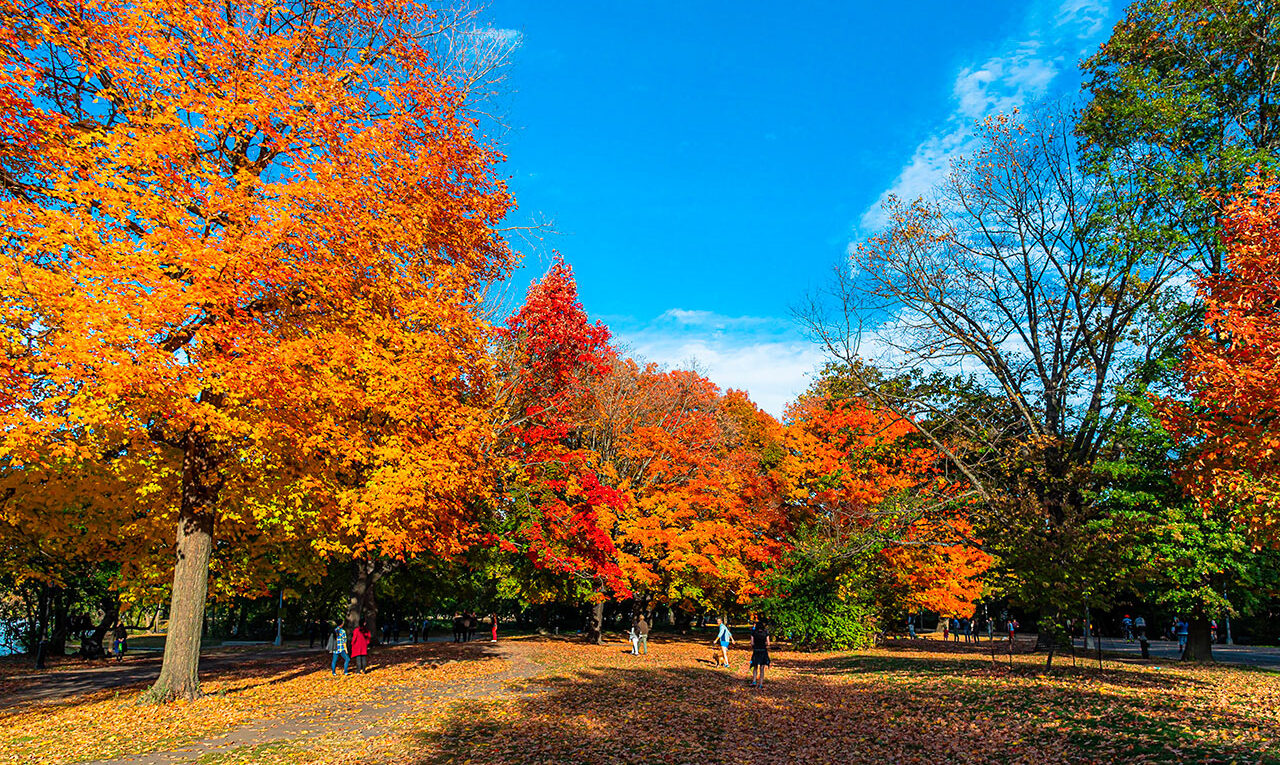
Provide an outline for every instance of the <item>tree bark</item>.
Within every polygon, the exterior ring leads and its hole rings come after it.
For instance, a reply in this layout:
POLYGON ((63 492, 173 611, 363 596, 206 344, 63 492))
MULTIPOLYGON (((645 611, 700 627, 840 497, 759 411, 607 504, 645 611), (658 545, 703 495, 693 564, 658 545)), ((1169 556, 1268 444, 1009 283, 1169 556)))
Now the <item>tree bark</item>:
POLYGON ((181 507, 177 525, 176 554, 168 630, 160 675, 151 690, 151 697, 162 702, 177 699, 194 699, 200 695, 198 668, 206 602, 209 570, 213 541, 214 519, 212 508, 218 489, 208 481, 216 478, 216 466, 210 456, 207 443, 200 434, 190 433, 185 440, 181 507))
POLYGON ((599 601, 590 605, 586 635, 588 642, 597 645, 603 645, 603 621, 604 601, 599 601))
POLYGON ((1210 624, 1207 617, 1194 617, 1189 625, 1187 645, 1181 657, 1183 661, 1194 662, 1209 662, 1213 661, 1210 624))
POLYGON ((365 558, 354 561, 353 570, 352 586, 349 594, 347 615, 346 619, 348 628, 355 628, 363 620, 372 633, 374 641, 378 640, 377 620, 378 614, 376 595, 376 585, 383 573, 383 567, 380 561, 365 558))

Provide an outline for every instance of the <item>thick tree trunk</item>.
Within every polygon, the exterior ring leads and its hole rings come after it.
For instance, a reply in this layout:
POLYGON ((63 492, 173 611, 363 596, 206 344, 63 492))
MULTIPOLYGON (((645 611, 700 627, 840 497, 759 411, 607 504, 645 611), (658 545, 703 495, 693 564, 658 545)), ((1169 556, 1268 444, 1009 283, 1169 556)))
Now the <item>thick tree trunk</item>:
POLYGON ((600 601, 590 605, 586 635, 588 642, 597 645, 603 645, 603 622, 604 602, 600 601))
POLYGON ((1204 617, 1194 617, 1189 625, 1187 645, 1182 655, 1182 660, 1192 662, 1213 662, 1211 634, 1209 620, 1204 617))
POLYGON ((375 642, 380 638, 377 627, 378 609, 376 597, 376 585, 384 571, 382 563, 376 560, 359 559, 353 562, 352 586, 348 597, 347 625, 349 629, 358 626, 363 619, 371 632, 375 642))
POLYGON ((177 525, 176 554, 169 623, 160 675, 150 691, 153 699, 164 702, 177 698, 193 699, 199 696, 198 666, 207 596, 209 566, 213 542, 214 517, 211 510, 218 491, 208 481, 216 479, 216 468, 203 438, 197 434, 188 434, 185 447, 181 508, 177 525))

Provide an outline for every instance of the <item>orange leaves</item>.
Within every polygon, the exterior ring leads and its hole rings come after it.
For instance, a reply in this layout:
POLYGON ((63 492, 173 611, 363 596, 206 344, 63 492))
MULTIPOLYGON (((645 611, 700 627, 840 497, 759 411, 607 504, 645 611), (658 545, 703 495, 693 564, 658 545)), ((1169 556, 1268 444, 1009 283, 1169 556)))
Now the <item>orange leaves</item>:
MULTIPOLYGON (((448 552, 468 533, 470 505, 492 486, 486 461, 491 370, 485 347, 489 330, 477 307, 485 284, 507 272, 513 257, 493 226, 513 203, 493 169, 500 158, 474 131, 463 84, 441 74, 450 65, 434 58, 432 11, 414 2, 374 0, 353 5, 311 0, 298 7, 219 2, 116 4, 92 1, 38 11, 7 4, 0 16, 0 103, 1 169, 13 181, 0 190, 0 221, 11 234, 0 273, 0 329, 10 393, 0 404, 0 450, 21 467, 61 460, 66 466, 11 518, 33 532, 47 531, 39 505, 89 496, 75 463, 100 463, 134 493, 105 492, 79 508, 82 524, 111 530, 137 512, 164 522, 129 528, 155 549, 171 535, 177 501, 197 485, 227 547, 308 543, 323 554, 448 552), (200 469, 183 471, 183 454, 195 438, 203 444, 200 469)), ((8 484, 34 485, 26 468, 3 475, 8 484)))
POLYGON ((1226 251, 1223 273, 1202 279, 1199 292, 1205 303, 1205 328, 1188 341, 1184 358, 1185 380, 1193 401, 1189 408, 1169 406, 1171 424, 1193 451, 1192 459, 1177 476, 1206 507, 1227 506, 1265 543, 1280 543, 1274 519, 1280 510, 1280 460, 1277 456, 1280 434, 1275 422, 1280 391, 1280 322, 1274 308, 1280 300, 1280 189, 1260 179, 1249 186, 1227 209, 1221 224, 1226 251))

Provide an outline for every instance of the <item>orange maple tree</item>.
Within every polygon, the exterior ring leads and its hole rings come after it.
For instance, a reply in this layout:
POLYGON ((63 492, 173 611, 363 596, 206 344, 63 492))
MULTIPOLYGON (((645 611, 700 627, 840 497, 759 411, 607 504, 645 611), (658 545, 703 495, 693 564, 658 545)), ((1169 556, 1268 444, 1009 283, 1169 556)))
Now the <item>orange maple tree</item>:
POLYGON ((1189 446, 1190 460, 1176 475, 1207 510, 1224 507, 1251 530, 1258 541, 1274 545, 1280 542, 1280 339, 1280 188, 1268 180, 1255 180, 1227 207, 1222 219, 1222 236, 1225 247, 1223 272, 1200 279, 1199 294, 1205 306, 1204 330, 1187 341, 1184 359, 1185 382, 1192 401, 1186 406, 1169 406, 1171 425, 1189 446))
POLYGON ((432 547, 462 524, 468 498, 486 492, 479 457, 487 431, 485 327, 476 308, 480 289, 508 269, 512 255, 493 227, 512 203, 493 170, 500 157, 477 138, 463 86, 436 66, 428 39, 438 30, 428 4, 411 0, 256 2, 246 0, 118 3, 90 0, 35 6, 0 0, 0 219, 6 232, 0 326, 5 355, 0 444, 11 508, 30 508, 30 524, 40 524, 39 505, 55 491, 78 497, 76 465, 105 461, 132 491, 98 499, 109 511, 82 517, 107 529, 121 506, 139 509, 132 532, 176 539, 169 630, 157 697, 193 697, 210 562, 216 547, 251 543, 256 538, 310 540, 329 551, 383 547, 398 555, 432 547))
POLYGON ((854 544, 875 551, 880 561, 880 586, 892 593, 895 607, 909 611, 927 609, 946 614, 966 614, 982 592, 982 576, 993 563, 991 556, 977 548, 963 505, 947 501, 948 487, 937 477, 938 454, 915 437, 919 430, 908 420, 860 401, 812 393, 801 397, 790 409, 785 437, 787 456, 779 468, 789 501, 799 506, 804 517, 818 528, 835 551, 854 544))
POLYGON ((772 480, 767 476, 766 451, 777 448, 781 427, 739 391, 723 392, 703 375, 687 370, 665 370, 627 360, 617 363, 603 385, 596 437, 630 499, 610 520, 610 531, 618 548, 620 564, 633 589, 646 604, 665 603, 691 609, 745 603, 761 593, 761 574, 782 548, 786 527, 772 480))

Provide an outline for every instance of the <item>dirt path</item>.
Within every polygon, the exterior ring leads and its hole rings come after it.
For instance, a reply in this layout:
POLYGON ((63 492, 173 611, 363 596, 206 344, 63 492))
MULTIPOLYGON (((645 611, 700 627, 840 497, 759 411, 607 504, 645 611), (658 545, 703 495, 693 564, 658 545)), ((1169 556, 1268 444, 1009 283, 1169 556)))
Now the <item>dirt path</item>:
POLYGON ((508 664, 504 669, 496 673, 456 682, 440 684, 413 682, 387 685, 381 692, 379 697, 343 707, 341 716, 336 716, 323 709, 310 714, 282 719, 265 719, 171 751, 155 752, 99 762, 92 765, 174 765, 194 762, 206 755, 225 754, 238 749, 288 741, 300 741, 340 731, 358 729, 368 736, 376 733, 380 723, 388 723, 421 707, 425 703, 435 703, 519 692, 508 690, 509 683, 534 677, 545 670, 530 658, 533 646, 517 642, 502 642, 490 651, 508 664))

